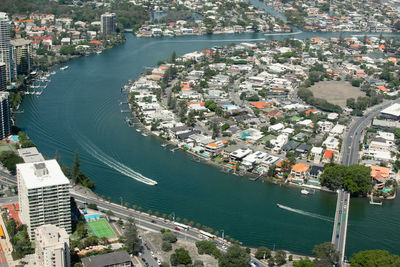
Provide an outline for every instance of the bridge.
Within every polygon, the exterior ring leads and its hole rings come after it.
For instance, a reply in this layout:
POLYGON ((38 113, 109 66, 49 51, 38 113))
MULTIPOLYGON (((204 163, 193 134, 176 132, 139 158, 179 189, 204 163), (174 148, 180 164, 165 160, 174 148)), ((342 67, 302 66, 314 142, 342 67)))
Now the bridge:
POLYGON ((334 247, 339 253, 339 261, 338 266, 344 266, 344 261, 346 241, 347 229, 348 217, 349 213, 350 197, 350 193, 340 189, 338 192, 337 202, 336 209, 334 225, 332 236, 332 243, 334 247))

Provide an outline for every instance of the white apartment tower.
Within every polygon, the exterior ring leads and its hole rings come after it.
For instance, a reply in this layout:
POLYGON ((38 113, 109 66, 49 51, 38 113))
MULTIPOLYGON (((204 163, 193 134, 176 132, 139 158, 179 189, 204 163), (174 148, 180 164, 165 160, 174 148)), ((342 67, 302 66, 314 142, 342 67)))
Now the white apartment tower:
POLYGON ((58 227, 54 225, 46 224, 48 225, 43 225, 35 229, 35 252, 38 266, 55 267, 69 267, 71 264, 70 259, 69 236, 65 230, 58 227))
POLYGON ((17 164, 18 195, 20 208, 20 216, 22 223, 26 224, 32 241, 35 237, 34 230, 40 226, 47 224, 52 224, 65 229, 67 233, 71 234, 71 218, 70 195, 70 185, 69 181, 65 176, 56 160, 48 160, 40 162, 17 164))
POLYGON ((0 12, 0 62, 4 62, 6 65, 6 79, 8 82, 15 78, 16 76, 16 69, 14 65, 13 58, 14 54, 13 52, 13 48, 10 43, 10 23, 7 14, 3 12, 0 12))
POLYGON ((114 13, 106 13, 101 15, 101 33, 105 35, 108 35, 114 33, 116 29, 116 14, 114 13))

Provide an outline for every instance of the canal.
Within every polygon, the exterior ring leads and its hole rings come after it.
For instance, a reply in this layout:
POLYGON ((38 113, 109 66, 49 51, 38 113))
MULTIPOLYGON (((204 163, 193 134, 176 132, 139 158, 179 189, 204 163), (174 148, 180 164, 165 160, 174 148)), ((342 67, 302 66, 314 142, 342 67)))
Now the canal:
MULTIPOLYGON (((168 57, 175 51, 178 55, 214 46, 246 41, 277 40, 287 37, 303 39, 317 35, 300 32, 296 35, 258 34, 191 36, 172 38, 144 39, 128 34, 125 44, 97 55, 88 56, 71 61, 67 70, 63 71, 58 70, 41 96, 26 96, 21 106, 25 113, 17 115, 16 123, 30 136, 44 155, 53 158, 57 149, 64 164, 71 166, 75 151, 79 151, 82 170, 96 182, 96 193, 111 197, 116 204, 122 201, 142 207, 144 211, 150 210, 168 214, 175 213, 177 217, 184 218, 206 225, 235 238, 250 246, 264 245, 270 248, 285 249, 296 252, 310 254, 314 245, 331 240, 332 225, 336 201, 336 195, 320 192, 306 196, 300 194, 300 189, 267 183, 249 181, 243 178, 223 173, 214 167, 192 161, 190 157, 179 151, 173 152, 163 148, 160 141, 153 137, 144 137, 126 125, 124 119, 127 114, 120 111, 128 108, 119 104, 127 99, 119 90, 130 79, 135 79, 150 66, 168 57), (128 175, 136 172, 157 181, 159 186, 149 186, 132 179, 128 175), (282 209, 277 207, 278 203, 290 208, 282 209)), ((387 249, 395 253, 400 253, 398 242, 400 234, 396 229, 400 223, 400 200, 388 201, 381 207, 370 206, 367 199, 351 199, 348 234, 347 255, 363 249, 387 249)), ((318 33, 319 37, 328 37, 336 34, 318 33)))

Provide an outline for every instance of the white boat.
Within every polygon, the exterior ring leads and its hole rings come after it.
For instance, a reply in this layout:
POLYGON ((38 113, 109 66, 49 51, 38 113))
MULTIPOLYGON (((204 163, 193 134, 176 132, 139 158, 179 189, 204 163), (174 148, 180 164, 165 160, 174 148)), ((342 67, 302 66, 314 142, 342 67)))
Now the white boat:
POLYGON ((57 73, 54 71, 53 71, 49 74, 54 75, 57 73))
POLYGON ((306 189, 302 189, 301 192, 301 194, 306 195, 308 195, 310 192, 306 189))
POLYGON ((97 54, 101 54, 103 52, 101 50, 96 52, 97 54))
POLYGON ((63 66, 65 67, 61 67, 60 70, 65 70, 69 68, 69 66, 63 66))
POLYGON ((141 132, 141 130, 140 129, 136 129, 137 132, 141 132))

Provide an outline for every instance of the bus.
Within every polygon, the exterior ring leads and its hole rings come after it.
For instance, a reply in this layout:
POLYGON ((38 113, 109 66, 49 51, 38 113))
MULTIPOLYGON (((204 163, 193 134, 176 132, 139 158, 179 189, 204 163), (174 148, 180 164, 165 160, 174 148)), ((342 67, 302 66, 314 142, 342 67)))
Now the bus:
POLYGON ((200 235, 206 237, 208 239, 215 239, 216 237, 216 236, 207 232, 200 230, 200 235))
POLYGON ((176 227, 183 230, 188 231, 189 230, 189 226, 187 226, 187 225, 175 222, 174 224, 175 226, 176 227))

